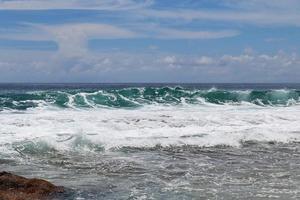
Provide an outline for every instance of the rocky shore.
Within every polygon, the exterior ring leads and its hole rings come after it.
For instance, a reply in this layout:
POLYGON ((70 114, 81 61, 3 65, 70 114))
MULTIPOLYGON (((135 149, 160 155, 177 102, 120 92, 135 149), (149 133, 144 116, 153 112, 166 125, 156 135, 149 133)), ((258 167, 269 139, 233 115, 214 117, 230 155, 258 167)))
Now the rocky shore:
POLYGON ((61 194, 66 190, 62 187, 56 186, 49 182, 41 179, 30 179, 16 175, 6 172, 0 172, 0 200, 44 200, 53 199, 56 195, 61 194))

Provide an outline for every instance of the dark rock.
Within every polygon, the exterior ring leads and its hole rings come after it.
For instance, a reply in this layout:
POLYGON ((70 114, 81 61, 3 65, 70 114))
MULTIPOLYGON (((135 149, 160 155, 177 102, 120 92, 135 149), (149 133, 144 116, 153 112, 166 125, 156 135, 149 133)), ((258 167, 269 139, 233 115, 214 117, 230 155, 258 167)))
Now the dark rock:
POLYGON ((63 193, 65 188, 56 186, 49 182, 44 180, 38 179, 29 179, 19 176, 6 172, 0 172, 0 200, 37 200, 50 199, 55 195, 59 193, 63 193))

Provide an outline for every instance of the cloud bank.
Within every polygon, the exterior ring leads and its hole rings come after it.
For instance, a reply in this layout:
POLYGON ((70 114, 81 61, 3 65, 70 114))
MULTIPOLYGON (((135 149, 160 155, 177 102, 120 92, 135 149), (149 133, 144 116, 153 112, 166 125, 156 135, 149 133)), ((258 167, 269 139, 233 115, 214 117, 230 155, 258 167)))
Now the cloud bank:
POLYGON ((29 51, 27 55, 15 55, 15 61, 13 62, 6 57, 5 53, 0 55, 0 67, 1 73, 0 78, 4 81, 9 78, 18 77, 20 81, 30 81, 29 77, 39 77, 41 82, 52 80, 59 82, 72 81, 70 82, 88 80, 94 82, 146 82, 151 80, 158 82, 174 82, 174 77, 179 82, 293 82, 297 81, 300 74, 299 68, 300 64, 300 56, 296 54, 288 54, 284 52, 279 52, 275 54, 259 54, 243 53, 239 55, 231 55, 227 54, 218 56, 204 56, 160 55, 117 53, 90 53, 86 55, 69 58, 60 54, 52 53, 35 54, 38 59, 32 60, 29 51))

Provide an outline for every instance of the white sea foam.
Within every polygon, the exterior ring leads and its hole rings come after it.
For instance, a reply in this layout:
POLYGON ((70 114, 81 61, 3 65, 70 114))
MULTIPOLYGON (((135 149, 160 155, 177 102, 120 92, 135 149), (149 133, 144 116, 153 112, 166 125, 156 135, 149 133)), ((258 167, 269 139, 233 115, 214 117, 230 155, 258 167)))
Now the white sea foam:
POLYGON ((192 145, 205 146, 224 145, 239 146, 241 142, 250 140, 286 142, 300 141, 300 106, 286 107, 263 107, 250 104, 244 104, 239 106, 227 105, 205 104, 206 105, 166 106, 159 106, 157 105, 147 106, 137 109, 110 109, 104 108, 82 109, 50 109, 49 106, 42 108, 18 112, 6 110, 0 113, 0 146, 3 151, 13 150, 13 147, 31 142, 36 143, 42 142, 59 151, 83 151, 91 148, 90 144, 102 146, 107 150, 114 148, 127 146, 134 147, 152 147, 156 145, 168 146, 169 145, 192 145))

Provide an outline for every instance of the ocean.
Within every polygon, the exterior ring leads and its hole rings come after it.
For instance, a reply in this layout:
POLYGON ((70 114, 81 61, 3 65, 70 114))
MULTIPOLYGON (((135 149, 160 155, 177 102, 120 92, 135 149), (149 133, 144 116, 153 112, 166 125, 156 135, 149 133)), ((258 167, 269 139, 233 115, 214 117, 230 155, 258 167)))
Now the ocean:
POLYGON ((0 171, 8 171, 22 176, 43 178, 54 183, 68 188, 68 192, 57 199, 173 199, 291 199, 300 199, 300 84, 147 84, 0 84, 0 171))

